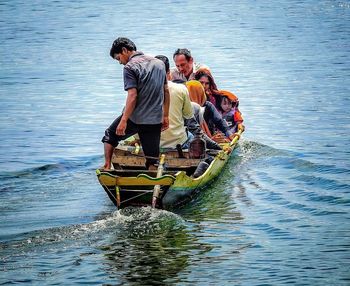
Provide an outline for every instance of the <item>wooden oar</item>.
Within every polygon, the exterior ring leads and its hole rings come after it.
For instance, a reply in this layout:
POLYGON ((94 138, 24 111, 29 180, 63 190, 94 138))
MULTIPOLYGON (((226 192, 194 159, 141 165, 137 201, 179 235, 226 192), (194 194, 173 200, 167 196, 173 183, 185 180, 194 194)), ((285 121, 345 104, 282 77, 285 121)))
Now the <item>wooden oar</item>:
MULTIPOLYGON (((159 196, 160 189, 160 185, 155 185, 154 188, 152 200, 152 208, 155 208, 157 201, 157 200, 159 196)), ((157 178, 161 177, 163 172, 165 159, 165 154, 162 154, 160 158, 160 160, 157 171, 157 178)))

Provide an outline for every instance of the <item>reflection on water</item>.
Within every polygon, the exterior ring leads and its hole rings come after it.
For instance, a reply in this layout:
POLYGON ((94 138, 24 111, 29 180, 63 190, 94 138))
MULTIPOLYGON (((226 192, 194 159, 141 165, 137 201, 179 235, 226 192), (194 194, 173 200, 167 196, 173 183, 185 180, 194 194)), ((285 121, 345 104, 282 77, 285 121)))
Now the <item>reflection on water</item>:
MULTIPOLYGON (((1 254, 0 266, 6 273, 11 272, 22 275, 24 269, 31 268, 31 263, 37 264, 38 268, 35 272, 39 273, 37 278, 28 280, 28 282, 48 281, 48 277, 58 275, 60 271, 50 272, 44 264, 54 258, 57 269, 64 268, 67 259, 73 261, 71 267, 73 272, 84 264, 89 272, 89 260, 97 261, 100 265, 100 272, 105 273, 103 279, 108 277, 107 281, 112 281, 118 285, 145 285, 155 283, 164 283, 168 281, 175 281, 178 274, 186 269, 190 261, 190 257, 197 253, 204 254, 211 249, 210 245, 200 242, 190 233, 181 217, 172 213, 148 208, 135 209, 130 208, 122 210, 120 214, 109 216, 89 224, 50 229, 28 233, 25 239, 0 244, 1 254), (90 250, 81 249, 81 245, 89 245, 90 250), (46 252, 46 258, 40 256, 46 252)), ((100 274, 91 273, 93 280, 98 281, 100 274)), ((14 274, 9 277, 18 282, 14 274)))
POLYGON ((116 279, 123 283, 128 282, 128 285, 143 285, 163 283, 170 281, 177 277, 178 273, 184 270, 188 266, 191 253, 198 247, 203 250, 204 246, 197 246, 195 242, 182 223, 180 218, 172 214, 158 214, 154 217, 155 211, 150 209, 143 209, 139 210, 132 209, 123 211, 123 215, 132 216, 133 220, 127 220, 114 235, 110 235, 108 239, 99 249, 103 250, 103 256, 106 258, 105 269, 111 279, 116 279))

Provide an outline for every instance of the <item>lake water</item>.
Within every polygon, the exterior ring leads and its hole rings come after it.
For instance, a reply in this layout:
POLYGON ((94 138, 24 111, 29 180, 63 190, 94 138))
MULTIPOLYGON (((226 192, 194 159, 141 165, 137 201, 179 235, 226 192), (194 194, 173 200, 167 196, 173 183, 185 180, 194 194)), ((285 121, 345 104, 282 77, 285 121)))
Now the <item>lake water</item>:
POLYGON ((350 285, 350 112, 350 2, 333 0, 267 1, 155 1, 124 2, 114 1, 46 1, 2 0, 0 4, 0 198, 0 284, 57 285, 301 285, 350 285), (196 61, 210 65, 219 88, 233 91, 239 96, 246 129, 238 148, 219 179, 188 205, 174 213, 146 208, 123 210, 119 216, 95 177, 95 169, 103 164, 103 147, 100 141, 105 129, 120 112, 125 100, 121 66, 109 57, 109 48, 117 36, 127 36, 135 42, 139 50, 151 55, 164 54, 171 58, 176 48, 186 47, 191 50, 196 61))

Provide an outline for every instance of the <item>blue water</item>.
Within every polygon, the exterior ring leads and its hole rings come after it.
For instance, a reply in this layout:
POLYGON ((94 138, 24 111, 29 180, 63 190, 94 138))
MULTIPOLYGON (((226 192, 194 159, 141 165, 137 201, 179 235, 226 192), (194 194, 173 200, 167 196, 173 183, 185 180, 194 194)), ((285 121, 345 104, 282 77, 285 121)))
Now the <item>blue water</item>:
POLYGON ((284 285, 350 285, 350 134, 350 1, 243 1, 142 1, 138 2, 98 1, 39 1, 2 0, 0 6, 0 285, 21 283, 31 285, 284 285), (184 47, 191 49, 195 60, 210 66, 219 87, 235 92, 240 97, 240 107, 245 119, 246 130, 237 150, 220 178, 188 205, 174 213, 146 208, 125 210, 119 215, 97 181, 94 170, 103 164, 103 147, 100 141, 104 130, 121 110, 125 100, 121 67, 109 57, 109 47, 117 36, 126 36, 134 40, 139 49, 151 55, 164 54, 171 58, 175 48, 184 47))

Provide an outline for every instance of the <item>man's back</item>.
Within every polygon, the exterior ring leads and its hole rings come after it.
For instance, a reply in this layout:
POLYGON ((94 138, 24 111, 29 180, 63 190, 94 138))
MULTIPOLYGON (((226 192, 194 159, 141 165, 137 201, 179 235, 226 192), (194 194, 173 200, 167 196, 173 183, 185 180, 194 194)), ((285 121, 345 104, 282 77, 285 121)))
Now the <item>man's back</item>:
POLYGON ((169 128, 161 133, 161 141, 160 146, 164 148, 175 148, 177 144, 183 144, 187 139, 186 130, 184 126, 184 118, 187 119, 191 118, 193 116, 193 112, 187 88, 182 84, 177 84, 172 82, 168 82, 169 89, 170 95, 169 120, 169 128))
POLYGON ((157 124, 162 122, 162 112, 164 93, 163 87, 166 80, 166 76, 163 63, 158 59, 145 55, 139 52, 129 59, 131 60, 125 65, 124 72, 124 89, 135 88, 137 89, 138 93, 136 105, 132 115, 130 116, 130 120, 137 124, 157 124))

